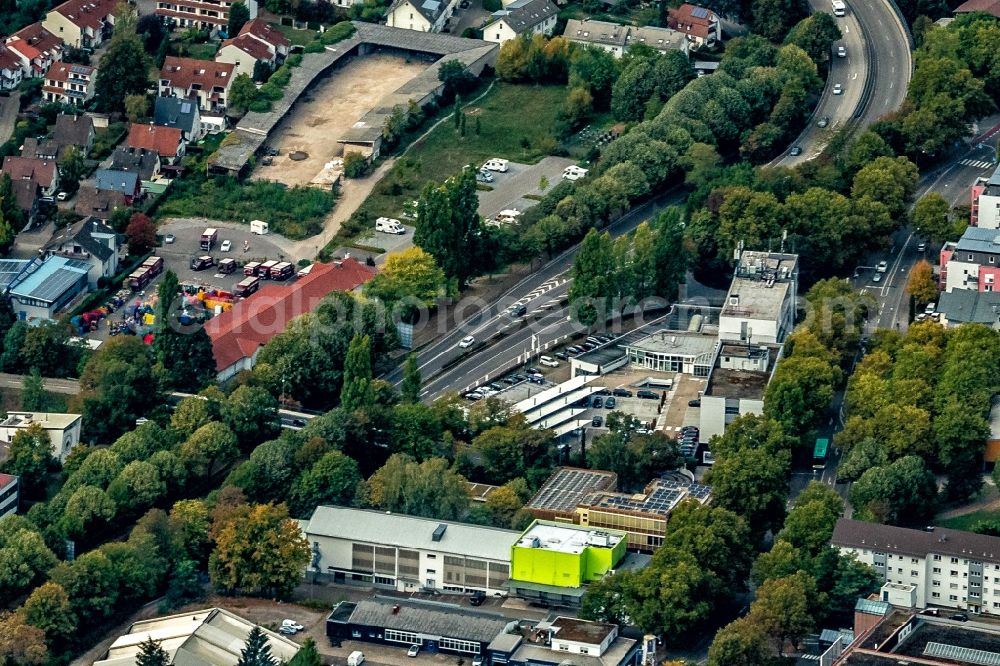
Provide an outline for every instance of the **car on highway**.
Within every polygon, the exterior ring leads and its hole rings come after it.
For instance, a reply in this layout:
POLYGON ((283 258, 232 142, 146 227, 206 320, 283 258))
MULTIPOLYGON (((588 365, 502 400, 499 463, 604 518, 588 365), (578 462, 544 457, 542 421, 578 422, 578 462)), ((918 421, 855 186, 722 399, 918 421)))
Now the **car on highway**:
POLYGON ((793 146, 789 151, 789 155, 795 157, 793 156, 798 156, 802 154, 802 148, 799 146, 793 146))
POLYGON ((517 304, 519 305, 514 305, 507 309, 507 313, 512 317, 523 317, 526 313, 526 305, 522 304, 517 304))
POLYGON ((465 349, 471 347, 475 342, 475 338, 470 335, 463 338, 459 343, 459 347, 465 349))
POLYGON ((926 244, 925 242, 922 242, 918 243, 916 248, 918 253, 924 253, 926 250, 926 244))
POLYGON ((887 272, 888 264, 886 260, 881 260, 883 261, 878 262, 876 269, 878 273, 883 273, 887 272))
POLYGON ((228 252, 231 250, 232 244, 230 240, 224 240, 221 245, 220 247, 220 251, 224 252, 228 252))
POLYGON ((841 45, 837 47, 837 52, 836 52, 838 57, 843 58, 847 57, 847 51, 846 47, 841 45))
POLYGON ((824 128, 828 126, 830 120, 828 116, 823 116, 818 120, 817 125, 818 127, 823 128, 824 128))
POLYGON ((834 85, 833 90, 833 94, 836 95, 841 95, 843 92, 843 88, 842 84, 838 83, 834 85))
POLYGON ((411 658, 416 658, 419 653, 420 649, 419 645, 414 644, 410 646, 407 652, 407 656, 411 658))

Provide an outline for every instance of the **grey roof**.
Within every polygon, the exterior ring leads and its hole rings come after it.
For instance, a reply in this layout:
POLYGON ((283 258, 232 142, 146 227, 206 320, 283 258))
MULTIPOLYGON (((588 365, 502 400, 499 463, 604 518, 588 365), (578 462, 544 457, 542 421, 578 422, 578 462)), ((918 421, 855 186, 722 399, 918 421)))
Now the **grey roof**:
POLYGON ((59 257, 49 257, 34 270, 22 274, 11 284, 10 293, 15 296, 52 303, 58 300, 66 291, 83 277, 87 276, 90 267, 86 262, 59 257))
POLYGON ((106 169, 98 169, 95 175, 96 185, 96 189, 100 190, 118 192, 129 196, 135 192, 138 182, 139 177, 137 173, 118 170, 106 169))
POLYGON ((950 322, 959 323, 967 323, 996 324, 1000 321, 1000 292, 983 292, 967 289, 953 289, 952 291, 940 294, 936 309, 950 322))
POLYGON ((696 357, 707 354, 711 355, 718 342, 716 336, 695 332, 662 330, 653 333, 641 339, 628 344, 627 348, 637 349, 655 353, 668 354, 673 356, 696 357))
POLYGON ((989 253, 1000 253, 1000 230, 977 227, 968 227, 956 245, 956 251, 982 252, 989 253))
POLYGON ((641 26, 630 28, 627 37, 627 45, 631 47, 637 44, 642 44, 661 51, 670 50, 687 51, 688 41, 685 34, 667 27, 641 26))
POLYGON ((624 47, 628 37, 629 27, 614 23, 602 21, 569 19, 566 25, 564 36, 572 41, 624 47))
POLYGON ((889 553, 901 553, 913 556, 923 557, 931 553, 1000 563, 1000 538, 964 531, 936 527, 931 531, 912 529, 841 518, 837 522, 831 542, 835 546, 889 553))
POLYGON ((351 539, 352 541, 468 556, 502 562, 509 561, 511 548, 521 534, 517 531, 425 518, 386 512, 335 506, 318 506, 311 517, 305 534, 351 539), (434 531, 440 526, 446 527, 439 541, 433 540, 434 531))
POLYGON ((140 180, 150 180, 156 171, 159 157, 156 152, 144 149, 125 146, 118 146, 112 156, 111 170, 134 172, 139 175, 140 180))
POLYGON ((153 121, 154 125, 177 128, 189 133, 195 130, 195 120, 198 115, 198 104, 187 99, 172 97, 156 97, 153 121))
POLYGON ((357 602, 348 623, 458 639, 490 643, 503 631, 511 621, 502 615, 472 610, 467 607, 444 603, 397 599, 376 598, 357 602))
POLYGON ((517 34, 521 34, 533 28, 537 25, 558 14, 558 8, 549 0, 517 0, 503 9, 493 13, 491 22, 485 26, 484 30, 491 24, 502 20, 517 34))
POLYGON ((636 644, 635 640, 619 636, 610 645, 601 656, 586 655, 580 654, 565 655, 545 646, 529 643, 523 643, 511 657, 511 661, 522 663, 550 663, 571 664, 575 666, 619 666, 628 655, 636 644))
POLYGON ((408 3, 430 23, 434 24, 440 16, 445 6, 440 0, 395 0, 389 8, 390 12, 402 5, 408 3))
POLYGON ((555 470, 535 495, 524 507, 530 510, 572 512, 581 501, 595 491, 613 490, 616 486, 617 476, 613 472, 567 467, 560 467, 555 470))
POLYGON ((833 630, 835 629, 822 629, 819 639, 822 642, 832 643, 838 638, 843 638, 843 643, 841 644, 845 647, 853 642, 854 638, 854 634, 853 630, 847 629, 833 630))
POLYGON ((892 607, 888 602, 870 599, 858 599, 855 606, 855 612, 860 612, 866 614, 870 614, 883 616, 889 613, 892 607))
POLYGON ((5 293, 10 284, 32 263, 32 260, 4 259, 0 259, 0 293, 5 293))
POLYGON ((69 242, 75 243, 88 252, 103 261, 110 257, 114 251, 110 246, 96 239, 93 234, 117 236, 116 231, 96 217, 91 216, 83 219, 56 232, 41 250, 45 252, 57 252, 60 247, 69 242))
POLYGON ((56 123, 53 132, 53 140, 62 146, 72 145, 87 146, 94 130, 93 119, 87 115, 76 115, 61 114, 56 119, 56 123))

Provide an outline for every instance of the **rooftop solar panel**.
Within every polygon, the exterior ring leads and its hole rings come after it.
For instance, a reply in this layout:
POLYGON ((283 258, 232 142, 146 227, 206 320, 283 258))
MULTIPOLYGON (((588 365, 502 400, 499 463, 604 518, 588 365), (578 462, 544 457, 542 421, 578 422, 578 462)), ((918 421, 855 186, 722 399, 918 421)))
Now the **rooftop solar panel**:
POLYGON ((699 18, 707 18, 708 14, 708 9, 701 7, 695 7, 691 13, 692 17, 699 18))
POLYGON ((993 652, 933 642, 928 642, 923 652, 926 656, 989 666, 1000 666, 1000 653, 993 652))

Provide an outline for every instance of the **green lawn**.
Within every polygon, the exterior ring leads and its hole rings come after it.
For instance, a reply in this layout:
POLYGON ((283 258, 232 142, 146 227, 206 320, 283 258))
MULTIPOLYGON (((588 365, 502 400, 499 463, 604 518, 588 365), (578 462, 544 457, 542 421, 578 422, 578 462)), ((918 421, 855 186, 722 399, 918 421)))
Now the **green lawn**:
POLYGON ((494 89, 482 100, 465 108, 466 118, 465 136, 456 128, 450 116, 427 137, 414 143, 388 174, 377 185, 360 209, 374 217, 385 215, 398 217, 404 201, 416 199, 425 184, 431 180, 438 182, 459 172, 463 166, 470 164, 478 165, 493 157, 499 157, 518 162, 535 163, 553 151, 557 145, 554 133, 556 115, 565 98, 566 88, 561 86, 543 86, 497 83, 494 89), (474 131, 478 120, 479 132, 474 131))
POLYGON ((187 57, 204 60, 213 60, 219 47, 219 42, 210 41, 202 44, 188 44, 184 45, 184 49, 187 53, 187 57))
POLYGON ((954 529, 970 531, 975 524, 981 521, 988 520, 1000 520, 1000 510, 985 509, 982 510, 947 519, 942 519, 935 522, 935 524, 940 526, 954 529))
POLYGON ((272 26, 280 30, 291 43, 293 45, 305 46, 316 40, 319 34, 317 31, 298 29, 288 26, 277 24, 272 24, 272 26))

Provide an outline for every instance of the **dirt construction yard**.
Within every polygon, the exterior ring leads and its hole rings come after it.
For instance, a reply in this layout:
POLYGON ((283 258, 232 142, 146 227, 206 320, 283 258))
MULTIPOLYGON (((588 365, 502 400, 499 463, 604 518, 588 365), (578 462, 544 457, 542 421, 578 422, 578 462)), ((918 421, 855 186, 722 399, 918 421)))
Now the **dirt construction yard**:
POLYGON ((342 147, 336 140, 366 113, 378 104, 381 98, 397 89, 427 67, 427 62, 410 62, 403 58, 381 54, 376 54, 354 59, 345 66, 336 70, 302 95, 287 117, 280 123, 270 137, 268 145, 280 151, 271 166, 259 166, 254 172, 254 178, 281 182, 290 185, 306 185, 321 171, 326 163, 342 154, 342 147), (288 156, 293 150, 308 153, 308 158, 300 161, 290 160, 288 156))

